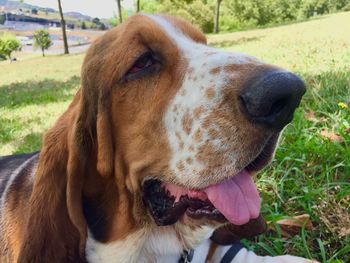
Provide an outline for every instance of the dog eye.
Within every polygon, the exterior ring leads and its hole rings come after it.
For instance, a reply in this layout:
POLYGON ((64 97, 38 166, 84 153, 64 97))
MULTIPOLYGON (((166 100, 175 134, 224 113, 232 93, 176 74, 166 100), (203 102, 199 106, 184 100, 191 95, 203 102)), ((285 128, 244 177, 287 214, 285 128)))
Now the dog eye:
POLYGON ((161 61, 161 57, 159 54, 149 51, 145 53, 144 53, 135 61, 121 80, 126 82, 139 79, 145 77, 149 77, 159 72, 160 72, 162 64, 161 61))
POLYGON ((136 61, 128 72, 128 74, 132 74, 137 73, 146 69, 156 64, 157 62, 154 58, 151 52, 148 52, 144 54, 136 61))

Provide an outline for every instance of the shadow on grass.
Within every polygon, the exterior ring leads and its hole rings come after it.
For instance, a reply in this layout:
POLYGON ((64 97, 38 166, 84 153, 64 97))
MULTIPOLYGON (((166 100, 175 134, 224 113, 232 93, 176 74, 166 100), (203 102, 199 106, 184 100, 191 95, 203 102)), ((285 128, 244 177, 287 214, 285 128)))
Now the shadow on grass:
POLYGON ((265 37, 263 36, 257 36, 253 37, 243 37, 233 40, 232 40, 214 41, 209 43, 210 46, 221 48, 230 47, 232 46, 241 44, 250 42, 262 40, 261 39, 265 37))
POLYGON ((13 83, 8 85, 0 85, 0 109, 4 110, 4 115, 0 115, 0 144, 10 144, 14 146, 13 154, 20 153, 26 153, 35 151, 40 149, 43 134, 34 132, 28 134, 29 125, 43 125, 42 122, 46 122, 39 116, 33 116, 29 120, 25 119, 11 117, 11 111, 24 110, 26 106, 43 106, 42 110, 47 111, 45 106, 51 103, 70 101, 78 89, 79 87, 80 77, 74 76, 63 81, 60 81, 52 79, 48 79, 37 81, 32 80, 30 81, 13 83), (24 132, 25 136, 21 136, 24 132))
POLYGON ((59 81, 51 79, 48 79, 40 81, 35 81, 19 82, 0 86, 0 107, 9 108, 9 109, 29 105, 40 105, 55 102, 65 101, 69 99, 74 95, 79 86, 80 77, 74 76, 69 79, 65 81, 59 81))

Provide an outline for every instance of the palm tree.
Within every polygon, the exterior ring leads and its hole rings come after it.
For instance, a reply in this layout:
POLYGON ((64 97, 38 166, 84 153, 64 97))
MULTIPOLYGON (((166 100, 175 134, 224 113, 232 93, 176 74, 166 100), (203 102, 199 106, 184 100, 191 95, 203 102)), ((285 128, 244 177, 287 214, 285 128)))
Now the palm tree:
POLYGON ((59 14, 60 12, 61 21, 62 33, 63 37, 64 49, 64 54, 69 54, 68 44, 66 32, 66 24, 64 18, 63 12, 62 9, 61 0, 58 0, 59 14))

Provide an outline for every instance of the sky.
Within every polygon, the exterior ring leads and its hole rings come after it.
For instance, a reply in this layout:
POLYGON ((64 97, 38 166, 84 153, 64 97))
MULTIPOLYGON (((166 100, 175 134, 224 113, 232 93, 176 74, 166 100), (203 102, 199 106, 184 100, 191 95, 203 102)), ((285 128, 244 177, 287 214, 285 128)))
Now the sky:
MULTIPOLYGON (((83 14, 88 15, 92 17, 107 18, 111 18, 117 10, 117 4, 115 0, 61 0, 62 7, 64 12, 75 11, 79 12, 83 14)), ((24 0, 25 4, 26 3, 43 7, 49 7, 58 10, 57 0, 24 0)), ((124 8, 132 8, 133 4, 133 0, 123 0, 122 3, 124 8)))

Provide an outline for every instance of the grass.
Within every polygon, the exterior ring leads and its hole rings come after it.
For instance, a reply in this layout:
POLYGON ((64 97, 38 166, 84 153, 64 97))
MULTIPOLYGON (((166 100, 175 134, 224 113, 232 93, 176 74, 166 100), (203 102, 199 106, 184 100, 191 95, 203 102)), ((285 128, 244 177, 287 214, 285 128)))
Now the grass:
MULTIPOLYGON (((288 238, 284 237, 278 225, 276 227, 277 231, 270 231, 252 241, 245 241, 250 248, 261 254, 277 255, 287 253, 316 259, 322 262, 350 262, 350 90, 350 33, 344 26, 350 23, 350 12, 320 17, 316 20, 271 28, 208 36, 210 44, 227 50, 244 52, 297 73, 306 81, 308 90, 292 124, 287 127, 272 165, 258 176, 258 183, 263 199, 263 212, 267 220, 276 222, 280 219, 301 214, 309 214, 313 225, 312 231, 302 227, 297 235, 288 238)), ((79 73, 83 55, 66 56, 30 57, 14 63, 0 62, 0 155, 34 151, 40 148, 42 135, 65 109, 79 86, 79 73)))
POLYGON ((49 56, 45 58, 32 56, 21 59, 17 62, 10 63, 6 61, 0 62, 0 155, 28 152, 38 150, 41 145, 41 138, 44 131, 51 127, 59 115, 65 110, 79 86, 79 77, 80 69, 84 55, 72 55, 68 56, 49 56))

